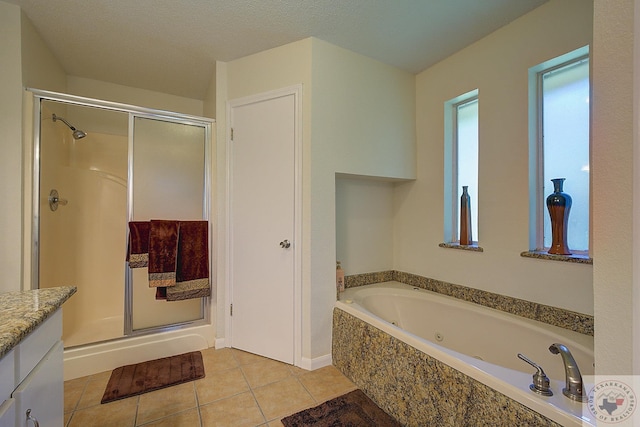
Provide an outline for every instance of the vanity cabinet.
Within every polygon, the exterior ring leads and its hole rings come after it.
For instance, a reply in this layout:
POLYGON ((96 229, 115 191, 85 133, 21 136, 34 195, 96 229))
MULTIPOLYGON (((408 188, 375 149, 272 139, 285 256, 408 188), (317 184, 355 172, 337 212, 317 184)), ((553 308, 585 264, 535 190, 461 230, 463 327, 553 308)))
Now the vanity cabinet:
POLYGON ((62 427, 64 423, 63 345, 61 340, 62 328, 62 312, 59 308, 0 360, 0 374, 2 386, 0 398, 0 427, 62 427))
POLYGON ((76 292, 78 288, 71 286, 0 293, 0 427, 62 427, 64 423, 64 399, 62 325, 62 304, 76 292))
POLYGON ((15 399, 10 398, 15 386, 15 350, 11 350, 2 358, 0 358, 0 427, 13 427, 15 423, 15 399))
POLYGON ((15 399, 11 398, 4 401, 0 406, 0 427, 14 427, 16 420, 15 403, 15 399))

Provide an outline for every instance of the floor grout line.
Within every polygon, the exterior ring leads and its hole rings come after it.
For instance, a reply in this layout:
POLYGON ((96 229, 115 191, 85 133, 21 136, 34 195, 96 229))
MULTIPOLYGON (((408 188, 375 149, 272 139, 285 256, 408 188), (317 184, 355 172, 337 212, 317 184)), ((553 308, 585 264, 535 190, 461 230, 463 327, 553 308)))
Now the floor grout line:
POLYGON ((255 395, 253 387, 251 386, 245 373, 241 366, 239 366, 240 368, 240 372, 241 372, 246 383, 253 398, 255 403, 259 410, 264 420, 266 421, 267 419, 262 408, 259 403, 255 395))
MULTIPOLYGON (((198 414, 199 423, 200 427, 204 427, 202 425, 203 423, 199 400, 198 391, 196 384, 196 381, 193 381, 194 390, 196 402, 196 410, 198 414)), ((205 377, 206 375, 206 370, 205 372, 205 377)))
POLYGON ((135 406, 136 408, 134 416, 133 425, 135 427, 138 423, 137 424, 138 419, 138 415, 140 404, 140 395, 136 396, 136 404, 135 406))

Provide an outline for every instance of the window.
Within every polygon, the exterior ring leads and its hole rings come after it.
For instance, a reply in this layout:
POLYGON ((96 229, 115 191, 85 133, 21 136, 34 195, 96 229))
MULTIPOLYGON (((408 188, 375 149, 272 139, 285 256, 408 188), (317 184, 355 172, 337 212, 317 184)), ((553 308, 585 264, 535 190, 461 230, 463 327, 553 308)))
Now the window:
POLYGON ((531 152, 530 176, 532 205, 530 232, 531 248, 545 250, 551 246, 551 228, 549 215, 546 206, 546 197, 553 192, 552 178, 566 178, 562 190, 573 198, 567 230, 567 243, 572 252, 584 253, 589 251, 589 98, 590 91, 589 76, 589 60, 587 48, 582 48, 530 70, 530 106, 533 110, 530 137, 531 152))
POLYGON ((464 186, 468 187, 468 191, 471 201, 471 224, 472 238, 474 242, 478 242, 478 115, 479 108, 478 91, 475 90, 455 98, 445 103, 445 222, 444 226, 445 232, 444 238, 446 242, 452 243, 460 241, 459 225, 460 221, 460 200, 464 186))

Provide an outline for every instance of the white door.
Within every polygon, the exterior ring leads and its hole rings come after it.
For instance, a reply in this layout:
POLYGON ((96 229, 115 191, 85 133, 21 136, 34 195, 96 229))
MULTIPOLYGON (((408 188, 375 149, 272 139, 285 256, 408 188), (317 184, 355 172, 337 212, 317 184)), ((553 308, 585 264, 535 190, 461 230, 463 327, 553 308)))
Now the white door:
POLYGON ((295 95, 290 94, 231 107, 230 121, 232 129, 232 140, 230 144, 230 209, 231 301, 232 305, 231 324, 231 346, 236 348, 288 363, 294 363, 294 315, 295 211, 294 201, 295 181, 295 95))

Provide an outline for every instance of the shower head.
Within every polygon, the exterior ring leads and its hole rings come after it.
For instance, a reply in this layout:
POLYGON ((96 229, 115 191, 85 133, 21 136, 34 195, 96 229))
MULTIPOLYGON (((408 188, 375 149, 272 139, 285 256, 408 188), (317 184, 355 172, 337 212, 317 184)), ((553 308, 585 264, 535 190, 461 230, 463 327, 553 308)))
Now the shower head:
POLYGON ((53 123, 59 120, 61 121, 70 128, 73 132, 72 137, 77 140, 86 137, 87 135, 84 131, 76 129, 75 127, 71 125, 68 121, 61 117, 57 116, 55 115, 57 114, 52 114, 53 123))
POLYGON ((81 139, 87 136, 87 135, 84 131, 76 129, 77 130, 74 130, 72 135, 74 139, 79 140, 77 139, 81 139))

